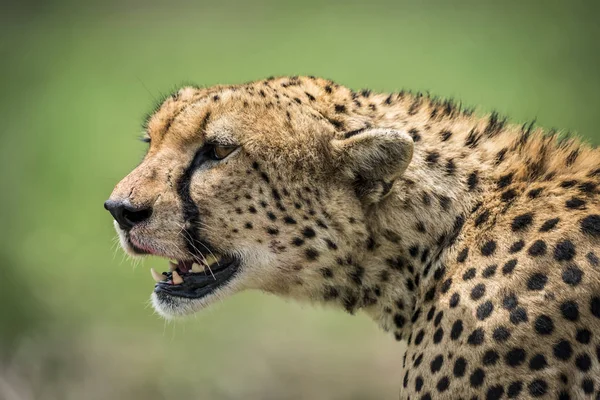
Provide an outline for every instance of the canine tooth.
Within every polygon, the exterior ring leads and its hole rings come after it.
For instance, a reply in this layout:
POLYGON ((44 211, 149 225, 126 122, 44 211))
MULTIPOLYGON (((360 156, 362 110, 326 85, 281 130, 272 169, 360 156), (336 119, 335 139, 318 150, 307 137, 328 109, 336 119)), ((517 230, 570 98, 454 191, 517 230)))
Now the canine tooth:
POLYGON ((178 266, 178 264, 172 261, 169 261, 170 271, 174 271, 178 266))
POLYGON ((196 272, 196 273, 204 271, 204 266, 200 265, 196 263, 195 262, 192 266, 192 272, 196 272))
POLYGON ((172 278, 173 284, 177 285, 183 283, 183 279, 175 269, 172 273, 172 278))
POLYGON ((156 282, 160 282, 164 280, 165 278, 165 276, 159 273, 153 268, 151 268, 151 274, 153 278, 156 282))

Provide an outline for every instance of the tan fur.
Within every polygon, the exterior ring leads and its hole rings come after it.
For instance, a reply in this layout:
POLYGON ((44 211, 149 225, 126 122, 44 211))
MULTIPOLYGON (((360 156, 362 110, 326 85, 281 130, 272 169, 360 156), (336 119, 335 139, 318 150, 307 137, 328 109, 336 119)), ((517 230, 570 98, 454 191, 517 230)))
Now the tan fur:
MULTIPOLYGON (((527 126, 508 125, 495 114, 479 119, 455 104, 409 93, 389 94, 358 93, 326 80, 310 77, 268 79, 243 85, 183 89, 168 98, 149 119, 146 130, 152 142, 144 161, 115 188, 111 198, 154 209, 151 219, 130 231, 131 242, 155 254, 178 259, 190 258, 182 228, 192 229, 219 253, 235 255, 243 261, 241 271, 229 284, 201 300, 153 298, 156 309, 166 317, 193 313, 221 297, 246 289, 257 289, 293 298, 334 305, 353 313, 362 308, 383 328, 407 341, 401 399, 540 398, 593 398, 600 395, 600 218, 600 152, 571 139, 562 140, 527 126), (178 185, 198 149, 207 141, 239 146, 226 160, 196 169, 190 183, 192 199, 200 212, 201 223, 195 227, 185 220, 178 185)), ((121 231, 123 247, 131 249, 125 234, 121 231)))

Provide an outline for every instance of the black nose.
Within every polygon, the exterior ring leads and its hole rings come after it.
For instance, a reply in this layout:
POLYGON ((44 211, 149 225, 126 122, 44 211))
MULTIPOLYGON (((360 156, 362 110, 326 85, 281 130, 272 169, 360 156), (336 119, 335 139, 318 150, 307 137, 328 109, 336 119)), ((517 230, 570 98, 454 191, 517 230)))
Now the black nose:
POLYGON ((107 200, 104 204, 105 209, 108 210, 123 230, 129 230, 137 224, 146 220, 152 215, 152 208, 145 208, 135 207, 122 201, 107 200))

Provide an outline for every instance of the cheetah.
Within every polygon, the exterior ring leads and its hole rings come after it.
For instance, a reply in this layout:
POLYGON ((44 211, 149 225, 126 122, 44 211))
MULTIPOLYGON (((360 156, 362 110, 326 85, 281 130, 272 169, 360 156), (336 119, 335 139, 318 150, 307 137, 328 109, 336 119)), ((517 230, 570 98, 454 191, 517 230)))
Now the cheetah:
POLYGON ((364 90, 357 92, 329 80, 313 77, 280 77, 240 85, 182 88, 162 101, 146 120, 144 129, 148 150, 141 164, 118 184, 104 207, 111 212, 123 248, 131 255, 156 255, 172 260, 168 272, 151 272, 156 281, 151 300, 157 312, 167 318, 192 314, 227 296, 246 289, 255 289, 297 300, 329 305, 353 314, 361 310, 397 340, 406 342, 399 385, 401 399, 600 399, 600 151, 556 132, 544 132, 532 124, 514 125, 496 113, 482 117, 452 101, 410 92, 382 94, 364 90))

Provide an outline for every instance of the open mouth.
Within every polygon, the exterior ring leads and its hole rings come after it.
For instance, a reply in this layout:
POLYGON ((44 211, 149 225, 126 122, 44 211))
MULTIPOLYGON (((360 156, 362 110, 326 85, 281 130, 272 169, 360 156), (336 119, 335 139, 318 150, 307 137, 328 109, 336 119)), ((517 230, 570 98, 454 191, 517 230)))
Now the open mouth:
POLYGON ((210 256, 202 261, 188 260, 178 260, 175 262, 170 262, 170 271, 159 273, 151 269, 152 276, 156 282, 154 293, 165 293, 172 296, 196 299, 204 297, 221 287, 231 280, 239 269, 239 261, 235 258, 210 256))

